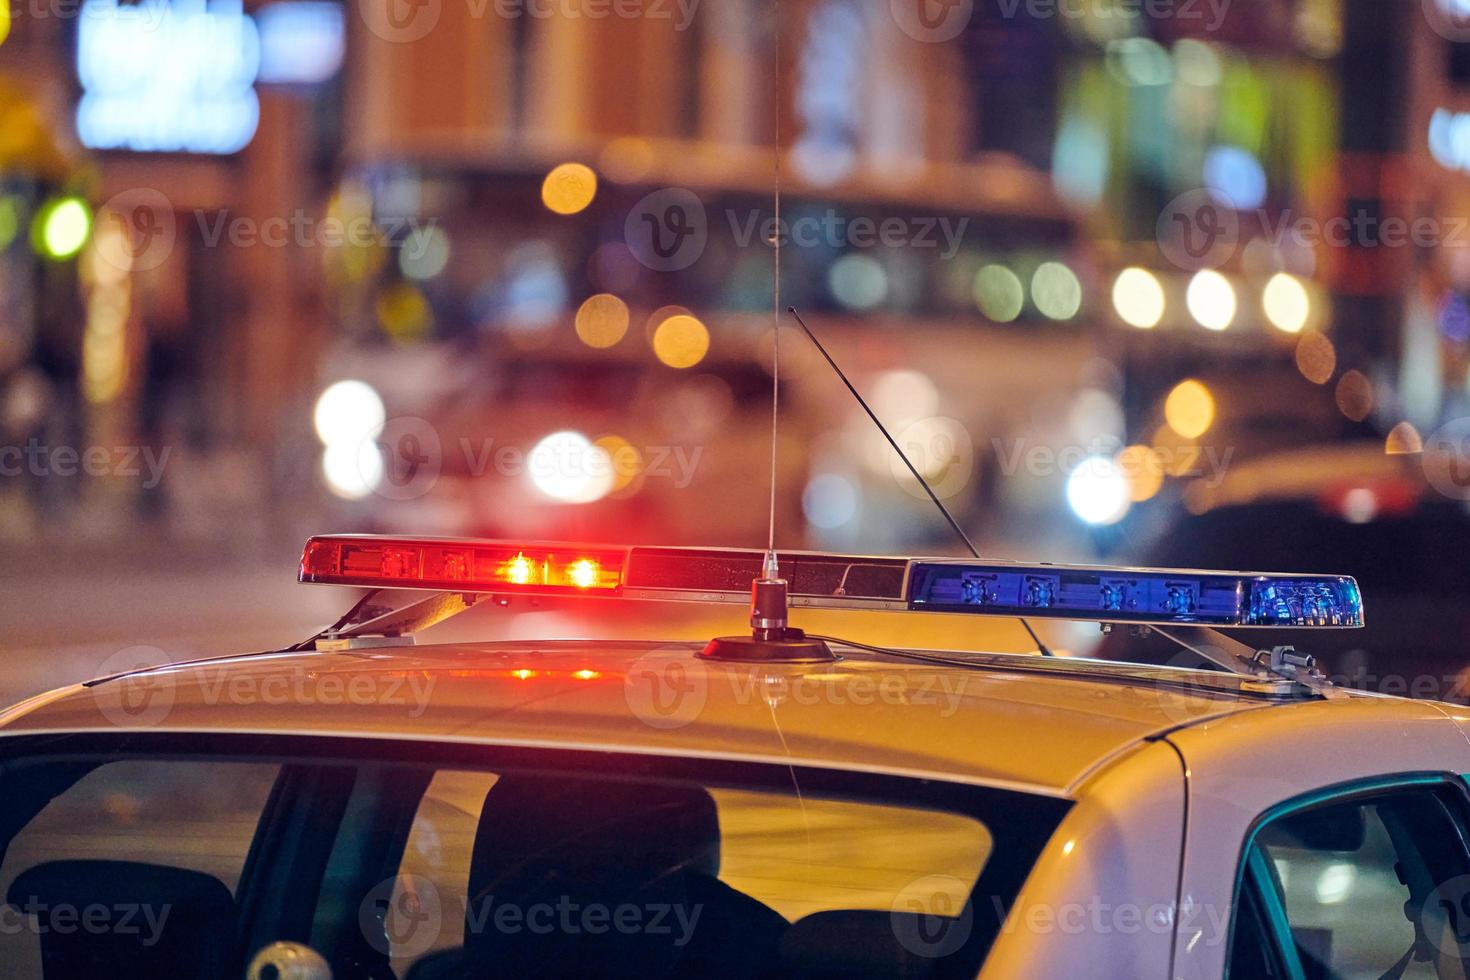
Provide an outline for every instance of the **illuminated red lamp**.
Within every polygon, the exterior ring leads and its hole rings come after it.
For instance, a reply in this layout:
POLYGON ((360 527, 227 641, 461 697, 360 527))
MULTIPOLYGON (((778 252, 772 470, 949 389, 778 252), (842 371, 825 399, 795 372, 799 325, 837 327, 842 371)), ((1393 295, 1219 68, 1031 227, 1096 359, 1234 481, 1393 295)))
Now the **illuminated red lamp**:
POLYGON ((309 540, 303 553, 299 578, 303 582, 373 587, 478 592, 523 592, 543 593, 610 592, 620 590, 627 552, 509 545, 505 543, 380 537, 321 536, 309 540))

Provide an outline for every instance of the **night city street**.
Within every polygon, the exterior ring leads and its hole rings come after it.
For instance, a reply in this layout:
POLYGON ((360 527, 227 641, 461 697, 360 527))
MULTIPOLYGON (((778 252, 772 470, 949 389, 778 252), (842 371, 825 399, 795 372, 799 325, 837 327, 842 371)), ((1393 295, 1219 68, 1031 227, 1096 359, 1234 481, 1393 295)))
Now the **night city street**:
POLYGON ((1470 960, 1470 0, 0 0, 0 980, 401 980, 947 978, 1014 980, 1468 980, 1470 960))

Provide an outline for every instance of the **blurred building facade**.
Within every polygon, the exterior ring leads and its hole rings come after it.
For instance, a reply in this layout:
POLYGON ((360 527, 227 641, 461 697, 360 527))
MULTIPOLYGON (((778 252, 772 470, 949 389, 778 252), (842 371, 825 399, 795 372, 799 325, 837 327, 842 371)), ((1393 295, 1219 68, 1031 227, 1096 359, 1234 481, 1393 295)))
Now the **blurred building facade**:
MULTIPOLYGON (((102 0, 57 15, 38 0, 9 0, 9 37, 0 43, 8 147, 21 142, 17 111, 34 121, 30 149, 0 157, 17 229, 5 251, 4 380, 12 442, 51 425, 51 442, 179 446, 163 498, 114 479, 110 497, 183 511, 211 495, 225 502, 192 516, 205 529, 233 507, 294 514, 307 498, 342 522, 504 530, 487 513, 540 509, 539 530, 689 536, 710 519, 672 520, 684 501, 641 473, 607 488, 591 511, 554 507, 523 478, 507 493, 485 492, 462 442, 489 434, 524 451, 562 430, 639 449, 739 446, 705 471, 704 511, 737 514, 715 536, 758 538, 760 510, 729 490, 761 457, 762 373, 770 360, 772 143, 780 123, 785 220, 819 230, 783 255, 784 299, 817 317, 934 476, 958 472, 950 500, 975 526, 1036 536, 1094 527, 1104 548, 1151 508, 1175 507, 1210 442, 1247 451, 1276 439, 1339 439, 1346 425, 1436 425, 1464 386, 1462 252, 1446 246, 1392 250, 1323 236, 1334 217, 1459 212, 1465 171, 1451 133, 1464 113, 1460 48, 1407 0, 1252 0, 1220 5, 966 3, 963 22, 932 21, 877 0, 733 0, 628 5, 455 0, 143 4, 154 19, 129 35, 102 0), (388 416, 423 419, 439 441, 439 492, 384 494, 358 459, 334 462, 312 412, 322 390, 350 378, 370 383, 388 416), (185 60, 210 98, 206 136, 179 135, 199 106, 170 105, 174 126, 130 131, 149 43, 160 65, 185 60), (642 216, 666 232, 671 191, 688 191, 701 209, 699 256, 661 266, 630 244, 642 216), (203 16, 244 50, 250 78, 173 50, 203 16), (45 210, 71 198, 87 204, 77 249, 46 249, 45 210), (893 244, 854 242, 854 227, 899 228, 893 244), (1166 406, 1192 380, 1193 425, 1166 406), (221 128, 238 110, 251 118, 238 148, 221 128), (1422 395, 1431 348, 1442 397, 1422 395), (1071 479, 1084 459, 1101 468, 1098 480, 1071 479), (1036 448, 1071 462, 1028 465, 1036 448)), ((883 546, 943 539, 872 431, 791 339, 792 441, 782 454, 783 506, 815 543, 883 546)))

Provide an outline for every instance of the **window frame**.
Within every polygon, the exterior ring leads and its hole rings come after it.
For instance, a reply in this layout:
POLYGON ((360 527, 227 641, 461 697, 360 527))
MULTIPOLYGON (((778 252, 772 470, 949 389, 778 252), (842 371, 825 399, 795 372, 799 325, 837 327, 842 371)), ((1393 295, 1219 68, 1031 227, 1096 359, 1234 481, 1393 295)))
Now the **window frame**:
POLYGON ((1375 777, 1324 787, 1278 803, 1254 818, 1244 839, 1238 859, 1223 977, 1229 980, 1242 899, 1247 889, 1251 890, 1266 919, 1273 957, 1284 966, 1288 980, 1305 980, 1305 971, 1292 936, 1284 902, 1274 885, 1274 877, 1265 854, 1257 843, 1263 829, 1281 819, 1319 808, 1372 799, 1407 791, 1444 790, 1454 797, 1457 805, 1451 808, 1451 816, 1459 833, 1459 845, 1470 863, 1470 787, 1465 777, 1457 774, 1424 772, 1375 777))

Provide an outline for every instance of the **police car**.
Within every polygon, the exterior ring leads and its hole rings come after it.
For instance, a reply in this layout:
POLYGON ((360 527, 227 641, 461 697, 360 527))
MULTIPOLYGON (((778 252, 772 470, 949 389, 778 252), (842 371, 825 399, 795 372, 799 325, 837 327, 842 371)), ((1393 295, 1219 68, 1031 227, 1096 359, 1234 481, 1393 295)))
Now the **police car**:
POLYGON ((1352 578, 1102 568, 704 549, 594 548, 469 540, 329 536, 307 543, 300 580, 368 590, 333 627, 288 649, 108 676, 34 698, 0 714, 1 961, 6 976, 224 978, 824 977, 1143 978, 1465 978, 1470 939, 1470 716, 1449 706, 1336 690, 1293 648, 1262 651, 1214 630, 1313 629, 1361 626, 1364 605, 1352 578), (802 609, 1081 620, 1165 638, 1196 658, 1199 668, 1142 666, 1048 655, 923 652, 801 633, 802 609), (752 632, 699 644, 595 641, 415 644, 415 635, 478 603, 570 596, 591 606, 601 599, 752 603, 752 632))

